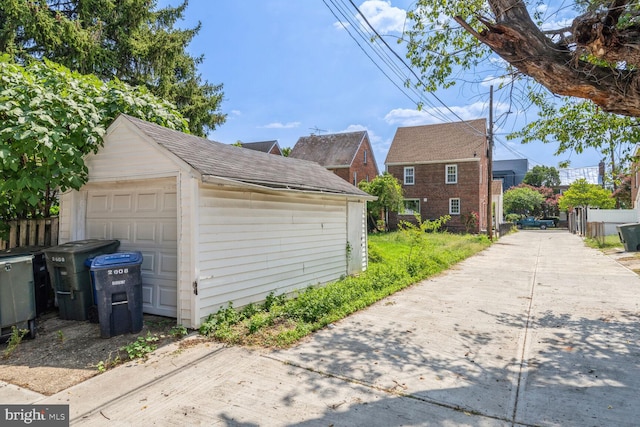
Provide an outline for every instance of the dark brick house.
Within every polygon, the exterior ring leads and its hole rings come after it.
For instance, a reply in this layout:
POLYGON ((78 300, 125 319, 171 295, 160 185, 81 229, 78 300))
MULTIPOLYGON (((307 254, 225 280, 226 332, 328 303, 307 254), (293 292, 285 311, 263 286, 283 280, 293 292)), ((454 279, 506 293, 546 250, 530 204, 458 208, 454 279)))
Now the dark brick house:
POLYGON ((488 163, 487 152, 488 145, 485 119, 430 125, 398 128, 391 145, 385 162, 386 170, 400 181, 404 194, 404 212, 390 213, 389 222, 390 228, 395 228, 400 220, 412 221, 415 213, 419 213, 423 219, 436 219, 445 215, 451 215, 451 220, 446 224, 446 228, 452 231, 465 231, 463 218, 471 212, 477 213, 479 217, 479 226, 476 232, 486 228, 488 163))
POLYGON ((241 147, 270 154, 278 155, 282 156, 282 152, 279 145, 277 139, 272 141, 251 142, 243 143, 245 142, 240 142, 241 147))
POLYGON ((318 163, 354 185, 360 182, 373 180, 379 173, 367 131, 352 132, 321 135, 313 135, 299 138, 291 152, 289 157, 312 161, 318 163))

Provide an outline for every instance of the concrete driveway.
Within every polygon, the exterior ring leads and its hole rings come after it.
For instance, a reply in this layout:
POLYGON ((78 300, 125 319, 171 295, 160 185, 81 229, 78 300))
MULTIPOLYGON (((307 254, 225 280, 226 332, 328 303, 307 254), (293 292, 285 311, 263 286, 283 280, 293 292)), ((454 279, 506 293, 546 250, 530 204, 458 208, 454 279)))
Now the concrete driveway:
POLYGON ((0 403, 70 404, 72 425, 344 426, 633 426, 640 420, 640 308, 640 281, 637 275, 601 252, 585 247, 581 239, 565 230, 530 230, 510 235, 444 274, 418 284, 313 335, 296 347, 283 351, 255 350, 202 343, 180 350, 175 346, 164 347, 146 363, 121 366, 48 398, 0 383, 0 403))

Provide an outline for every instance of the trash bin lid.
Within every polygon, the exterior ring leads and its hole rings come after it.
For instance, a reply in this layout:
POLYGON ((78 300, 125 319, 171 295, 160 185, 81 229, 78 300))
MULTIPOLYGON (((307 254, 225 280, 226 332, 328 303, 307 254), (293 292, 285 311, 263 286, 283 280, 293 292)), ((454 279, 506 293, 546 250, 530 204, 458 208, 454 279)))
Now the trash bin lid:
POLYGON ((30 262, 34 259, 33 255, 29 254, 16 254, 9 256, 10 255, 0 257, 0 265, 12 264, 24 262, 30 262))
POLYGON ((47 247, 41 246, 28 246, 24 247, 18 247, 4 250, 0 251, 0 258, 7 257, 12 257, 20 255, 38 255, 42 254, 47 247))
POLYGON ((129 252, 121 252, 96 256, 91 263, 91 269, 103 268, 107 267, 132 265, 141 264, 143 260, 141 252, 137 251, 133 251, 129 252))
POLYGON ((88 252, 108 246, 113 244, 119 240, 86 239, 88 240, 81 240, 69 242, 45 250, 46 253, 59 253, 61 252, 73 254, 74 253, 81 253, 88 252))

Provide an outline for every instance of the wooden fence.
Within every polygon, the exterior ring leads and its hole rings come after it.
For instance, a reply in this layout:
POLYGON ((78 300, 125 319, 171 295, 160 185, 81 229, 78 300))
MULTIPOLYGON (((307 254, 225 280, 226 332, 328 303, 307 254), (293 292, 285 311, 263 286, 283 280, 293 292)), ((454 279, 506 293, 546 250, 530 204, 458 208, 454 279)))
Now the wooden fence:
POLYGON ((42 247, 56 246, 58 243, 58 232, 59 222, 58 217, 50 217, 52 218, 15 220, 9 222, 10 229, 7 240, 0 239, 0 250, 4 250, 19 247, 35 246, 42 247))

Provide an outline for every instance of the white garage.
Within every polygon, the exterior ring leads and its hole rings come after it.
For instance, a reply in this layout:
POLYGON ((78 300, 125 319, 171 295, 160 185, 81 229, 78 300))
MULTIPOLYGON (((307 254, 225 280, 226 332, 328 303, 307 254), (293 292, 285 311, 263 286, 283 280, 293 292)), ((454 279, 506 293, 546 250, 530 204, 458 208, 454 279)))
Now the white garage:
POLYGON ((141 250, 145 259, 142 267, 144 312, 178 318, 176 323, 195 328, 210 314, 231 302, 237 307, 262 300, 270 293, 281 294, 312 285, 323 284, 365 269, 367 256, 366 223, 366 201, 373 198, 315 163, 272 155, 214 142, 167 129, 123 114, 109 128, 100 151, 86 159, 90 181, 79 191, 66 192, 61 198, 60 221, 60 242, 90 238, 118 239, 121 243, 120 250, 141 250))

